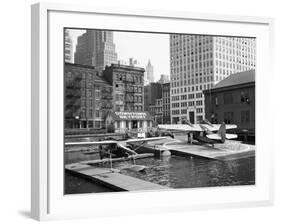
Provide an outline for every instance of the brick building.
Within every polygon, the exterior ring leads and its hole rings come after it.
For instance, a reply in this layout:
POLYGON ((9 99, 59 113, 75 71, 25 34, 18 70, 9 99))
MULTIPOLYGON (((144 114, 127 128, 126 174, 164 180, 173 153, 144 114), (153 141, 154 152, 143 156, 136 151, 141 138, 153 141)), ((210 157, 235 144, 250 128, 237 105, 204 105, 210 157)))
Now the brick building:
POLYGON ((170 83, 166 83, 162 84, 162 97, 163 113, 163 124, 170 124, 171 120, 171 116, 170 115, 171 111, 170 110, 170 83))
POLYGON ((97 129, 105 127, 105 118, 108 112, 113 109, 112 100, 112 86, 108 82, 98 75, 98 71, 92 66, 65 63, 65 123, 65 128, 97 128, 97 129))
POLYGON ((112 64, 111 66, 107 66, 103 72, 103 78, 112 86, 113 96, 113 110, 116 111, 139 112, 144 111, 144 69, 139 67, 131 66, 116 64, 112 64))
POLYGON ((144 87, 144 109, 145 111, 149 111, 149 106, 151 105, 155 105, 156 103, 156 99, 162 98, 162 84, 158 83, 150 83, 150 84, 144 87))
POLYGON ((205 99, 205 115, 207 119, 213 123, 220 123, 224 122, 227 124, 235 124, 238 126, 237 133, 243 135, 246 133, 249 137, 255 137, 255 70, 250 70, 243 72, 237 73, 229 76, 220 82, 211 89, 204 91, 205 99))

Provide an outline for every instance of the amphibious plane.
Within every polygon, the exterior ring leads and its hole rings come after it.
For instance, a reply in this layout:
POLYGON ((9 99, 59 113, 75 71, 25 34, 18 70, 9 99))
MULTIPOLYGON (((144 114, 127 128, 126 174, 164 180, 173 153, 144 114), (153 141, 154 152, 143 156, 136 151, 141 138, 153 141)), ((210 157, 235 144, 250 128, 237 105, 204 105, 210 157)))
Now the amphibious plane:
POLYGON ((211 124, 210 122, 206 121, 203 122, 199 124, 192 124, 188 121, 184 124, 157 125, 160 130, 162 129, 174 132, 182 132, 187 133, 188 136, 189 134, 189 141, 192 145, 194 139, 201 143, 207 144, 211 144, 213 146, 217 143, 224 143, 226 139, 233 139, 237 138, 237 134, 230 134, 226 133, 227 128, 228 129, 233 129, 237 128, 237 125, 232 124, 228 124, 222 123, 221 125, 217 124, 211 124))
POLYGON ((151 141, 155 141, 164 139, 167 137, 154 137, 150 138, 139 138, 117 141, 119 140, 107 140, 103 141, 87 142, 71 142, 65 143, 65 146, 81 146, 85 145, 94 146, 99 146, 98 150, 92 151, 91 152, 95 153, 99 153, 101 161, 105 158, 109 158, 109 160, 111 164, 111 169, 112 167, 112 157, 122 158, 123 157, 124 159, 129 158, 133 159, 134 163, 134 165, 126 168, 136 171, 141 171, 145 169, 147 167, 139 165, 135 165, 135 159, 139 154, 135 151, 147 142, 151 141), (137 145, 134 143, 138 143, 137 145))

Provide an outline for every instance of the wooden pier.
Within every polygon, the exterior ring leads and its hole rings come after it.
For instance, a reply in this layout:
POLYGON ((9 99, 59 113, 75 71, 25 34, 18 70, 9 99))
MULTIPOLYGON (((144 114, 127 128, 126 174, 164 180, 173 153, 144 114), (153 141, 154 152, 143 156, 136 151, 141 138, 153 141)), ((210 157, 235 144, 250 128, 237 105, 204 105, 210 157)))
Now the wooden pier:
POLYGON ((70 164, 65 166, 66 171, 78 176, 85 178, 89 180, 107 187, 117 191, 134 191, 155 190, 164 190, 170 188, 160 185, 149 182, 136 178, 118 173, 118 170, 107 168, 99 168, 84 164, 78 163, 76 164, 70 164))
POLYGON ((237 159, 247 157, 255 156, 255 146, 253 145, 242 144, 242 143, 235 141, 228 141, 224 144, 217 144, 214 148, 210 146, 206 145, 196 144, 188 144, 184 142, 178 140, 170 139, 165 140, 161 140, 158 142, 152 142, 148 144, 144 145, 145 146, 136 152, 145 153, 153 153, 158 156, 165 151, 170 151, 172 155, 187 157, 198 157, 207 159, 220 160, 224 161, 229 160, 237 159), (235 143, 238 148, 235 151, 234 147, 235 143))

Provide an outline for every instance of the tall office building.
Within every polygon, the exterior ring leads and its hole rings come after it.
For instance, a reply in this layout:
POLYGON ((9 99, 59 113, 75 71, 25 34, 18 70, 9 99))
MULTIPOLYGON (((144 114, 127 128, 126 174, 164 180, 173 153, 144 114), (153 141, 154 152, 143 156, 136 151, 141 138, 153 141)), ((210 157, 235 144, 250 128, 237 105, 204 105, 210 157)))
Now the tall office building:
POLYGON ((73 45, 72 40, 69 34, 69 32, 66 28, 65 33, 65 37, 64 35, 65 40, 64 44, 65 44, 64 50, 65 60, 64 58, 65 62, 67 62, 72 63, 73 61, 73 57, 72 53, 73 49, 73 45))
POLYGON ((102 71, 106 65, 111 66, 109 65, 117 63, 117 54, 115 51, 115 45, 113 41, 113 31, 91 30, 87 30, 85 33, 78 37, 76 48, 75 57, 75 63, 94 66, 98 71, 102 71))
POLYGON ((145 85, 149 84, 150 83, 154 82, 154 76, 153 67, 150 60, 149 60, 147 65, 146 68, 146 69, 144 77, 145 81, 145 85))
POLYGON ((255 68, 255 38, 223 37, 214 36, 188 35, 170 34, 170 59, 171 81, 171 119, 172 123, 178 123, 185 119, 189 120, 193 123, 196 123, 205 118, 204 99, 203 91, 211 88, 217 83, 231 74, 252 69, 255 68))

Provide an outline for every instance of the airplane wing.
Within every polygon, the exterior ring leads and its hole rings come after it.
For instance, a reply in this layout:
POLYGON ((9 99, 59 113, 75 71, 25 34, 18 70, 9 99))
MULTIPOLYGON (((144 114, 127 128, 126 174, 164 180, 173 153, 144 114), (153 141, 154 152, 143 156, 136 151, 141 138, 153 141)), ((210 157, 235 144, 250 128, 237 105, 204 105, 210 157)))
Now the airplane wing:
POLYGON ((134 151, 130 149, 122 144, 117 144, 119 147, 128 152, 131 154, 137 155, 138 154, 134 151))
MULTIPOLYGON (((218 131, 221 125, 222 124, 190 124, 192 125, 186 124, 169 124, 165 125, 158 125, 159 128, 162 129, 173 131, 178 131, 195 132, 199 132, 208 130, 209 131, 218 131)), ((226 124, 226 129, 233 129, 237 128, 237 125, 232 124, 228 124, 227 126, 226 124)))
POLYGON ((215 140, 220 140, 223 138, 218 134, 210 134, 205 136, 207 136, 207 138, 215 140))
POLYGON ((113 144, 117 144, 117 141, 111 140, 107 140, 109 141, 104 141, 88 142, 68 142, 64 144, 68 146, 81 145, 104 145, 113 144))
MULTIPOLYGON (((221 140, 222 139, 221 135, 214 133, 216 134, 210 134, 206 136, 210 139, 217 140, 221 140)), ((235 134, 226 134, 225 137, 227 139, 236 139, 238 136, 235 134)))
POLYGON ((238 135, 234 134, 226 134, 226 139, 234 139, 238 138, 238 135))
POLYGON ((184 124, 169 124, 165 125, 158 125, 159 128, 162 129, 173 131, 187 131, 185 132, 194 131, 192 132, 197 131, 203 131, 203 130, 200 126, 196 124, 192 125, 184 124))
MULTIPOLYGON (((214 124, 208 125, 210 124, 199 124, 202 128, 203 129, 210 131, 218 131, 221 125, 222 124, 214 124)), ((232 124, 229 124, 225 125, 225 128, 228 129, 236 129, 237 127, 237 125, 232 124)))
POLYGON ((125 143, 129 143, 144 142, 155 141, 165 139, 168 137, 152 137, 150 138, 146 138, 132 139, 126 140, 125 143))

